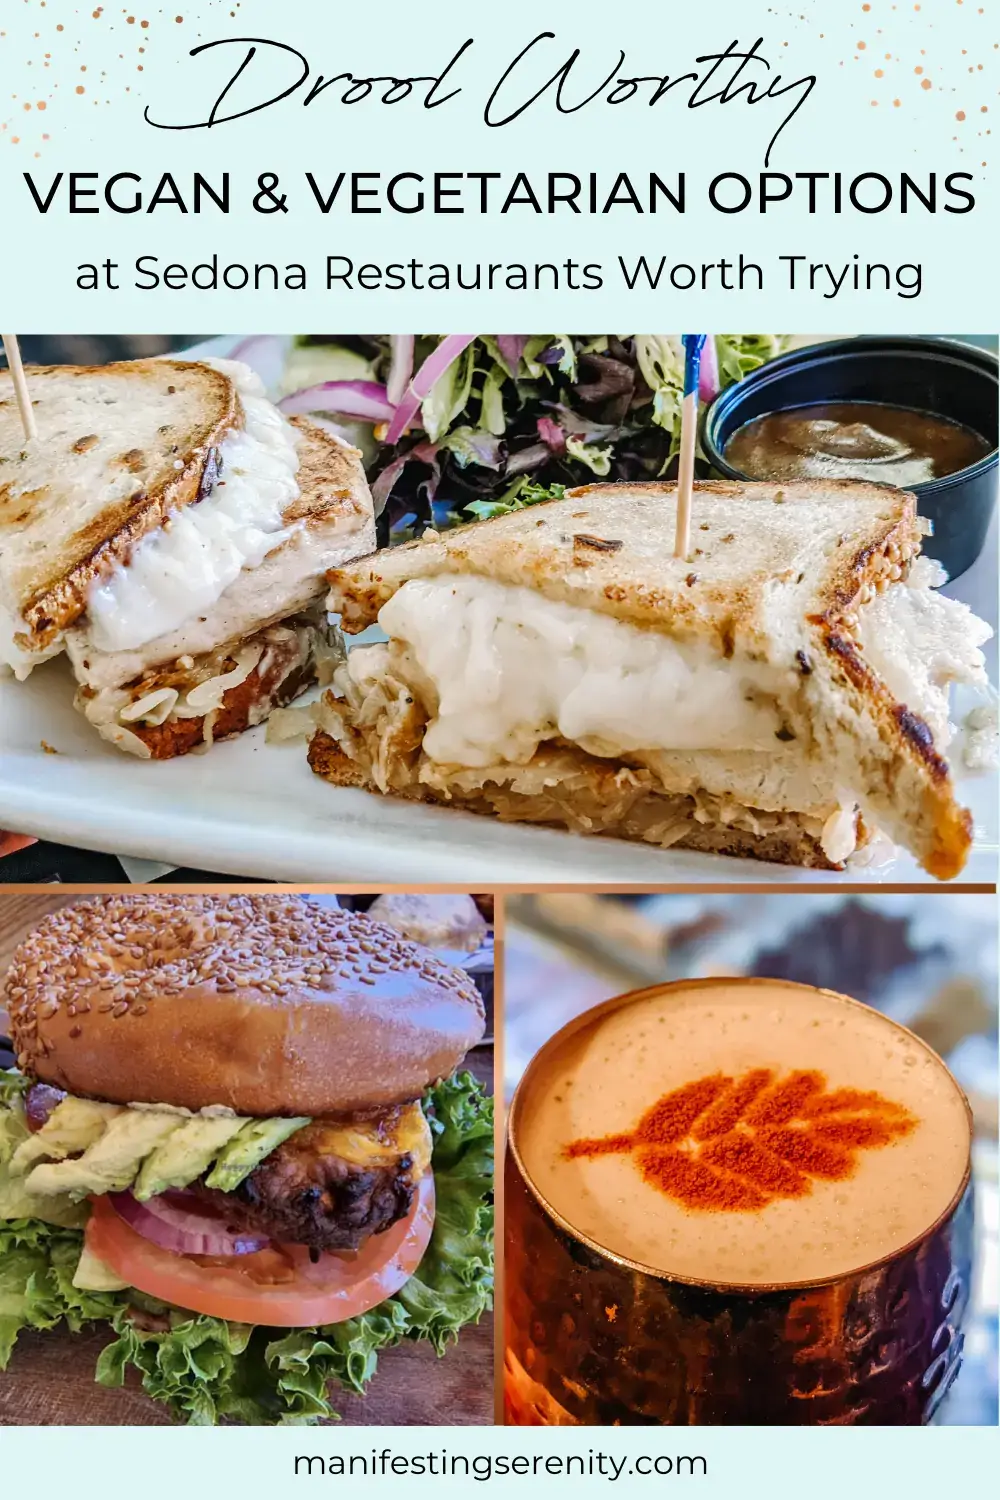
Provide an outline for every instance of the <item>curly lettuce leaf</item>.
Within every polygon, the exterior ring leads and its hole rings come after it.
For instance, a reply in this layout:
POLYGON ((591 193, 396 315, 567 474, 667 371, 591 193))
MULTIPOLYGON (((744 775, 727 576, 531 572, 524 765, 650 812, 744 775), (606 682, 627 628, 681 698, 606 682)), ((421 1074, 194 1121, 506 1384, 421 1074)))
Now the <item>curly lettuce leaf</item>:
POLYGON ((565 493, 565 486, 561 484, 546 486, 534 482, 527 476, 521 476, 496 500, 476 500, 465 506, 462 511, 480 520, 502 515, 553 499, 561 499, 565 493))
POLYGON ((583 437, 570 433, 566 438, 566 451, 569 456, 583 462, 599 477, 606 477, 610 471, 612 452, 611 447, 590 443, 583 437))
POLYGON ((256 1424, 306 1424, 335 1416, 328 1394, 332 1383, 362 1394, 376 1371, 379 1351, 406 1340, 428 1340, 438 1353, 493 1306, 493 1104, 472 1076, 466 1072, 436 1085, 423 1101, 432 1129, 437 1208, 432 1240, 415 1276, 396 1295, 360 1317, 317 1329, 276 1330, 239 1324, 167 1307, 136 1291, 97 1293, 80 1291, 71 1284, 82 1247, 82 1233, 31 1219, 0 1222, 0 1370, 5 1367, 22 1328, 49 1329, 64 1320, 74 1332, 86 1323, 108 1322, 116 1335, 99 1356, 95 1379, 108 1386, 121 1386, 130 1368, 139 1370, 145 1392, 166 1404, 177 1419, 202 1426, 225 1420, 256 1424))
POLYGON ((715 340, 721 389, 741 380, 758 368, 783 352, 786 336, 770 334, 719 334, 715 340))
POLYGON ((113 1294, 81 1292, 71 1282, 83 1243, 79 1229, 61 1228, 33 1218, 0 1221, 0 1370, 5 1369, 18 1334, 24 1328, 48 1330, 64 1321, 74 1333, 88 1323, 113 1318, 119 1298, 113 1294))

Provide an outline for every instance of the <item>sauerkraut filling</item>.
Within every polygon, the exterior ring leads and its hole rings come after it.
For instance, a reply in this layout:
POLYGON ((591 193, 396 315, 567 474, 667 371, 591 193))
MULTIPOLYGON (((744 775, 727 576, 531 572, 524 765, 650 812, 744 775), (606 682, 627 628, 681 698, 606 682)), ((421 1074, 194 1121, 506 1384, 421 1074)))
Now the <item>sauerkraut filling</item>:
POLYGON ((230 695, 243 686, 255 672, 263 689, 248 705, 248 726, 262 722, 281 693, 281 685, 294 674, 308 669, 311 679, 324 684, 332 681, 334 665, 344 657, 339 632, 329 624, 321 610, 269 627, 244 643, 230 644, 199 657, 182 657, 167 667, 150 672, 122 686, 97 690, 83 686, 77 690, 75 705, 105 738, 142 758, 149 758, 150 750, 136 730, 188 719, 202 719, 204 743, 212 744, 214 722, 230 695))
POLYGON ((466 768, 442 766, 421 753, 427 718, 411 687, 390 672, 359 687, 340 669, 334 674, 334 690, 306 709, 280 710, 269 722, 269 735, 282 740, 318 728, 330 736, 348 758, 383 792, 409 797, 427 792, 434 800, 487 811, 500 818, 566 828, 582 834, 617 833, 666 849, 690 838, 698 826, 800 845, 803 839, 815 841, 830 862, 839 863, 869 836, 855 808, 806 812, 756 807, 731 794, 693 785, 669 788, 637 757, 628 765, 603 764, 562 741, 549 742, 525 764, 499 762, 489 767, 466 768))

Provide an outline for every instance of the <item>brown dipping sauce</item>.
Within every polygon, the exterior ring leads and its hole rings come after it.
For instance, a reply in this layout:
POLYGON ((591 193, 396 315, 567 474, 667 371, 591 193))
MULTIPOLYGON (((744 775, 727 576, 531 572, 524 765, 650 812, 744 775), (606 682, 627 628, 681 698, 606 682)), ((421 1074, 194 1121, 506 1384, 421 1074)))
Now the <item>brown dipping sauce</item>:
POLYGON ((816 478, 837 478, 878 481, 904 488, 955 473, 973 464, 990 452, 990 444, 978 433, 960 423, 919 410, 865 402, 810 405, 763 415, 740 427, 727 442, 724 451, 727 461, 752 479, 790 480, 816 478))

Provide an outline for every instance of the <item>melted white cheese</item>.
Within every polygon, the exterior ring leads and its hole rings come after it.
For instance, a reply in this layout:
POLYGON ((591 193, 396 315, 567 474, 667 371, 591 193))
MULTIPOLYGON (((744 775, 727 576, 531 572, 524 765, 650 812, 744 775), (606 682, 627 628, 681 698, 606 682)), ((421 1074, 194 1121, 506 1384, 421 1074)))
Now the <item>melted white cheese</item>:
POLYGON ((899 702, 924 719, 932 731, 936 748, 943 752, 953 736, 953 727, 949 721, 949 687, 952 682, 986 685, 985 659, 980 647, 994 632, 963 603, 940 593, 937 588, 947 577, 939 564, 922 556, 914 561, 905 584, 887 589, 858 611, 857 635, 866 660, 899 702))
MULTIPOLYGON (((438 707, 424 737, 424 751, 435 762, 473 767, 529 760, 541 740, 556 735, 606 754, 645 749, 763 749, 773 747, 782 722, 773 697, 782 675, 765 666, 727 661, 702 642, 684 643, 589 609, 550 600, 535 591, 466 575, 409 580, 381 610, 378 622, 390 637, 405 643, 419 674, 432 685, 438 707)), ((360 681, 375 664, 363 652, 351 652, 348 663, 360 681)))
MULTIPOLYGON (((429 758, 441 764, 482 767, 502 762, 527 763, 542 740, 558 735, 606 757, 640 750, 772 750, 782 721, 778 703, 786 679, 778 668, 719 657, 706 643, 680 641, 591 610, 547 599, 538 592, 465 574, 409 580, 380 610, 379 625, 405 652, 410 677, 422 688, 432 712, 422 747, 429 758)), ((907 584, 891 587, 859 611, 859 637, 867 659, 898 700, 927 720, 940 749, 949 740, 948 687, 951 681, 985 682, 984 659, 979 647, 992 631, 965 606, 936 592, 941 573, 932 562, 917 561, 907 584)), ((385 671, 387 647, 351 651, 347 666, 358 684, 385 671)), ((855 833, 843 798, 844 814, 824 832, 830 846, 849 853, 855 833)))
POLYGON ((292 532, 283 526, 283 512, 299 495, 296 477, 299 463, 295 430, 267 399, 258 377, 244 365, 213 360, 236 384, 245 416, 245 429, 229 433, 220 445, 221 479, 208 497, 172 513, 161 526, 138 542, 128 561, 90 591, 87 604, 88 638, 96 650, 111 652, 138 648, 212 606, 244 569, 253 569, 292 532))

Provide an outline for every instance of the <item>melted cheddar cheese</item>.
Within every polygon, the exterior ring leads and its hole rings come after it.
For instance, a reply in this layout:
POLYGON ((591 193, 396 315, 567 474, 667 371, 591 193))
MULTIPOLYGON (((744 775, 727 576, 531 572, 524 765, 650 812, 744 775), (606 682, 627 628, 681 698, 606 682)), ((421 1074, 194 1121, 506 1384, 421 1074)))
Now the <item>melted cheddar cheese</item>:
POLYGON ((413 1162, 412 1179, 418 1182, 430 1166, 432 1142, 429 1126, 419 1103, 415 1102, 370 1120, 357 1120, 346 1122, 317 1120, 312 1127, 310 1145, 324 1154, 336 1155, 347 1161, 360 1166, 375 1167, 390 1165, 403 1155, 410 1155, 413 1162))

